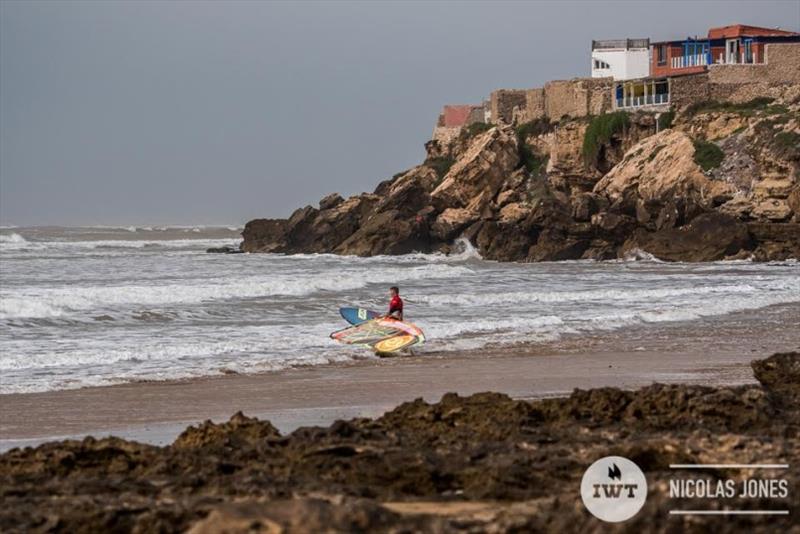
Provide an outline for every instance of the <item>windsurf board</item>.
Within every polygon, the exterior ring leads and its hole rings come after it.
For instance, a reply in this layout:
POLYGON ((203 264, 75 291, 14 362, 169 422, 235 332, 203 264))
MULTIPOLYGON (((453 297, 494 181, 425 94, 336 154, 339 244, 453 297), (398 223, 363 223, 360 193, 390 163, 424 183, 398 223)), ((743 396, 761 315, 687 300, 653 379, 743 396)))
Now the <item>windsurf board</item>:
POLYGON ((344 307, 339 309, 340 314, 346 321, 352 325, 357 325, 376 318, 380 316, 381 314, 377 312, 363 308, 349 307, 344 307))

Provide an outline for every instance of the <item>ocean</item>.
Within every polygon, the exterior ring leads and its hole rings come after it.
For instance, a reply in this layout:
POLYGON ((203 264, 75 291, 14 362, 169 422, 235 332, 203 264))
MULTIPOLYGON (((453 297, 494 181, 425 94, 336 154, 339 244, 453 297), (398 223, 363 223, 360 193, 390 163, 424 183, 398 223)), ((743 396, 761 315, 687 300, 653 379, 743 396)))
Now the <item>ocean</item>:
POLYGON ((207 254, 208 247, 239 244, 241 228, 204 226, 188 227, 3 227, 0 231, 0 393, 37 392, 147 380, 177 379, 231 373, 251 373, 376 358, 366 349, 339 345, 328 334, 345 326, 337 311, 340 306, 356 305, 382 310, 388 306, 388 286, 399 285, 406 305, 405 316, 424 330, 429 341, 416 349, 417 354, 537 344, 557 344, 562 340, 662 323, 698 324, 728 314, 800 302, 800 265, 795 261, 760 263, 741 261, 694 264, 658 262, 643 252, 625 260, 603 262, 585 261, 527 264, 484 262, 466 242, 458 255, 418 254, 364 258, 329 255, 207 254))

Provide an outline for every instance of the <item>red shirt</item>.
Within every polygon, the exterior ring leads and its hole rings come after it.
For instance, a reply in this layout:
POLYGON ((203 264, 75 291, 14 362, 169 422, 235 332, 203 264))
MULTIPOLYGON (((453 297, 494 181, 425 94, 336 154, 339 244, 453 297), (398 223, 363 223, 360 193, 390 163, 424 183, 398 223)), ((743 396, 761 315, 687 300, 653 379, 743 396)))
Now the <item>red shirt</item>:
POLYGON ((403 302, 399 295, 396 295, 391 298, 389 309, 389 315, 395 312, 399 312, 400 317, 402 317, 403 309, 403 302))

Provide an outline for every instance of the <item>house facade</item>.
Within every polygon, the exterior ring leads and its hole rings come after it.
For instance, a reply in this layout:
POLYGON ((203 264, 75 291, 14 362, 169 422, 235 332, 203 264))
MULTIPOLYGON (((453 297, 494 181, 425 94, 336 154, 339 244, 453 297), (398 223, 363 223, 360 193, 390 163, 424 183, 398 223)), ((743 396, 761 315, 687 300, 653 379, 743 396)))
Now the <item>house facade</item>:
POLYGON ((620 39, 616 40, 593 40, 591 58, 591 78, 611 77, 615 80, 624 80, 644 77, 649 74, 649 39, 620 39))
POLYGON ((681 40, 657 42, 651 43, 649 75, 659 77, 698 73, 706 71, 709 65, 750 64, 766 64, 766 45, 773 43, 800 43, 800 33, 777 29, 737 24, 710 29, 704 38, 692 37, 681 40))

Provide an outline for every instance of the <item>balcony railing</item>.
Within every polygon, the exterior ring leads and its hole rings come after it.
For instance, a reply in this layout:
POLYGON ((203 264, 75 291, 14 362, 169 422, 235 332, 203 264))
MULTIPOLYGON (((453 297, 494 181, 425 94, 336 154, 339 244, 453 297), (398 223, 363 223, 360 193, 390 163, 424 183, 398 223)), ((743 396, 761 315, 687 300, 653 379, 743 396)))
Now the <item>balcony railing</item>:
POLYGON ((738 65, 742 64, 746 65, 751 64, 763 64, 763 58, 759 58, 757 52, 753 51, 751 56, 747 57, 745 53, 741 52, 740 54, 727 57, 723 54, 716 58, 713 64, 724 65, 738 65))
POLYGON ((695 54, 697 55, 680 56, 671 58, 671 67, 674 69, 678 69, 699 66, 705 66, 709 64, 707 54, 695 54))
POLYGON ((616 108, 622 108, 641 107, 643 106, 669 104, 669 94, 656 94, 654 95, 641 96, 622 98, 616 100, 616 108))
POLYGON ((750 57, 746 56, 744 52, 737 55, 728 57, 721 54, 710 63, 709 58, 707 54, 701 54, 685 56, 680 56, 671 58, 671 69, 679 69, 700 66, 707 66, 711 64, 721 65, 742 64, 763 64, 763 58, 759 58, 757 53, 754 51, 750 57))
POLYGON ((641 48, 648 49, 650 43, 648 38, 636 38, 632 39, 600 40, 592 40, 592 50, 605 49, 637 49, 641 48))

